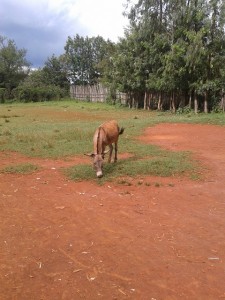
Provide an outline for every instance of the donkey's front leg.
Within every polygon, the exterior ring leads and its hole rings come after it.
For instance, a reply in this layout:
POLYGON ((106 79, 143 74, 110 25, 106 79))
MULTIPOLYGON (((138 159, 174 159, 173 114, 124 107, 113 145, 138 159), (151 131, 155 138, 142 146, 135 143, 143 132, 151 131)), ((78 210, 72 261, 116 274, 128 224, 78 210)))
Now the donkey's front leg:
POLYGON ((112 154, 113 150, 113 148, 112 144, 110 145, 109 146, 110 150, 109 154, 108 163, 112 162, 111 161, 112 154))
POLYGON ((116 142, 115 145, 115 153, 114 162, 117 162, 117 155, 118 147, 116 142))

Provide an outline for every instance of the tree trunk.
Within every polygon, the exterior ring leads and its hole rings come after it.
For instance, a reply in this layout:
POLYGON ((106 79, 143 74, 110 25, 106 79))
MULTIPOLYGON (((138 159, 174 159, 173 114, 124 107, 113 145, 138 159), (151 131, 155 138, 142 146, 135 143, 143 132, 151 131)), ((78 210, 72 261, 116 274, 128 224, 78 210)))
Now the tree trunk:
POLYGON ((160 92, 159 95, 158 106, 158 110, 161 111, 162 109, 162 92, 160 92))
POLYGON ((180 103, 179 102, 179 106, 183 111, 183 109, 185 106, 185 99, 184 95, 179 93, 180 103))
POLYGON ((177 112, 176 111, 175 100, 175 94, 173 91, 171 95, 172 99, 171 98, 172 103, 171 104, 173 113, 177 112))
POLYGON ((153 97, 154 96, 150 93, 148 93, 147 102, 147 109, 150 110, 151 108, 151 100, 153 97))
POLYGON ((175 101, 175 93, 173 92, 171 93, 170 104, 170 109, 174 114, 176 112, 175 101))
POLYGON ((208 93, 207 90, 204 94, 204 113, 208 113, 208 93))
POLYGON ((148 109, 147 108, 147 98, 148 96, 146 91, 145 90, 144 101, 144 110, 148 109))
POLYGON ((222 95, 221 104, 221 108, 224 113, 225 110, 225 95, 224 91, 222 91, 222 95))
POLYGON ((138 100, 138 93, 134 92, 133 94, 132 92, 132 108, 138 109, 138 103, 139 105, 138 100))
POLYGON ((132 108, 136 107, 135 106, 135 96, 133 92, 132 97, 132 108))
POLYGON ((127 100, 127 104, 130 109, 132 108, 132 94, 130 91, 128 94, 127 100))
POLYGON ((192 93, 190 91, 189 100, 189 107, 191 110, 192 106, 192 93))
POLYGON ((160 33, 162 29, 163 13, 163 3, 162 2, 164 1, 160 0, 160 33))
POLYGON ((198 101, 197 96, 195 91, 194 94, 194 111, 196 115, 198 112, 198 101))

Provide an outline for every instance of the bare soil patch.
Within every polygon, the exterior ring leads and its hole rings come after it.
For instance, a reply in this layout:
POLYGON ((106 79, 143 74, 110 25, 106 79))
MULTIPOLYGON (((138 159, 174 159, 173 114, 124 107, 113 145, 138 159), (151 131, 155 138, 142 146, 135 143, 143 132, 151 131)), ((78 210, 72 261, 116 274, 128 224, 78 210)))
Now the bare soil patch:
MULTIPOLYGON (((129 178, 130 185, 115 184, 110 183, 100 186, 92 182, 81 182, 77 183, 67 180, 60 171, 61 167, 83 163, 91 163, 87 157, 76 157, 65 160, 31 159, 16 153, 0 153, 1 167, 27 162, 33 163, 43 167, 38 171, 28 175, 0 174, 0 299, 5 300, 93 299, 140 299, 144 300, 187 299, 225 299, 224 277, 225 273, 225 150, 225 128, 217 126, 174 124, 163 124, 147 129, 141 138, 143 142, 156 144, 173 151, 182 150, 191 151, 193 155, 204 167, 204 179, 200 181, 191 181, 184 178, 160 178, 148 177, 135 179, 129 178)), ((121 154, 118 159, 124 159, 121 154)))

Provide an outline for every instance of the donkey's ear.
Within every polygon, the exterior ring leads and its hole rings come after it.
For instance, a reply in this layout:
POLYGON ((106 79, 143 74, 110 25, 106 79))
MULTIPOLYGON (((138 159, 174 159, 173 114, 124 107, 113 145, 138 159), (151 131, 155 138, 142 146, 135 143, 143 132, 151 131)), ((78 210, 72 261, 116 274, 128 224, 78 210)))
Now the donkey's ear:
POLYGON ((93 158, 95 155, 94 153, 88 153, 90 154, 86 153, 84 155, 88 156, 93 158))

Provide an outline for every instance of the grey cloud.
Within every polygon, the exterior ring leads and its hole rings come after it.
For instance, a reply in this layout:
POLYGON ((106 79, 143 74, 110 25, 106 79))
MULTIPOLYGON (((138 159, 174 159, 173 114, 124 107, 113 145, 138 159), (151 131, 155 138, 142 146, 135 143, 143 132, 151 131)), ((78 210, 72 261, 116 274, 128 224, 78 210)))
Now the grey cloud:
POLYGON ((68 36, 73 36, 77 33, 81 35, 86 35, 85 29, 80 26, 77 22, 69 20, 63 11, 57 15, 48 10, 46 6, 46 11, 37 11, 36 7, 31 7, 21 6, 17 1, 3 0, 1 1, 0 16, 1 21, 0 30, 0 34, 14 40, 19 49, 24 48, 27 50, 27 60, 30 61, 33 67, 41 67, 48 58, 54 54, 57 56, 63 53, 65 44, 68 36))

